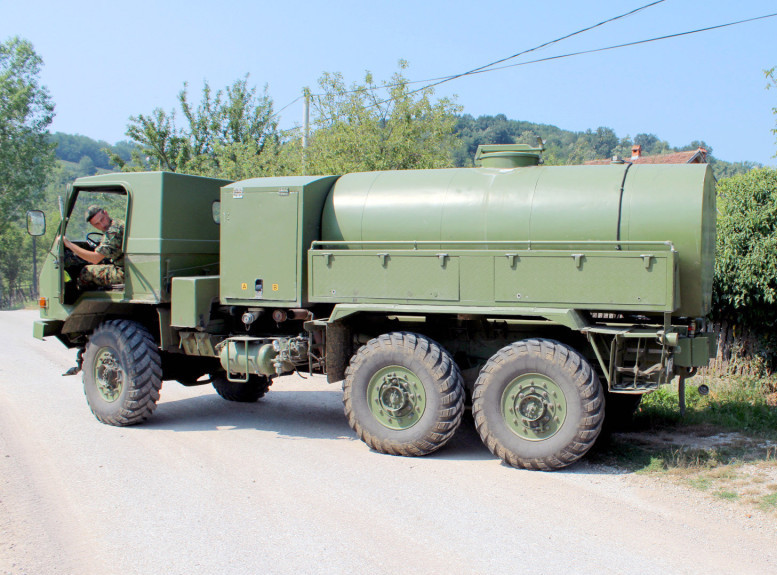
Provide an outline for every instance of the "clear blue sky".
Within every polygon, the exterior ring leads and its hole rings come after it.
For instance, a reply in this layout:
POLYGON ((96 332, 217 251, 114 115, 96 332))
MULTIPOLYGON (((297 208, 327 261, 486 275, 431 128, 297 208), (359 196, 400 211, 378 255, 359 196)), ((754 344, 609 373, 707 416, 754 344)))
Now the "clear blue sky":
MULTIPOLYGON (((278 110, 296 98, 305 85, 314 89, 321 72, 342 72, 348 83, 362 79, 367 69, 379 80, 390 78, 400 57, 410 62, 406 77, 419 80, 463 72, 647 4, 649 0, 595 1, 525 1, 391 0, 315 2, 165 0, 121 2, 0 0, 0 40, 17 34, 31 41, 45 62, 42 77, 57 107, 52 130, 85 135, 113 143, 124 138, 128 117, 160 108, 172 109, 184 81, 189 83, 191 95, 198 95, 204 79, 218 89, 249 73, 252 85, 267 86, 278 110)), ((777 89, 766 91, 763 70, 777 65, 777 17, 729 28, 618 50, 522 66, 456 80, 438 87, 437 96, 453 96, 473 116, 502 113, 509 118, 551 124, 571 131, 611 127, 619 136, 654 133, 674 146, 704 139, 719 159, 777 164, 772 108, 777 106, 777 89)), ((776 1, 668 0, 657 6, 512 62, 596 48, 675 33, 777 12, 776 1)), ((301 123, 303 105, 299 102, 283 111, 282 126, 301 123)))

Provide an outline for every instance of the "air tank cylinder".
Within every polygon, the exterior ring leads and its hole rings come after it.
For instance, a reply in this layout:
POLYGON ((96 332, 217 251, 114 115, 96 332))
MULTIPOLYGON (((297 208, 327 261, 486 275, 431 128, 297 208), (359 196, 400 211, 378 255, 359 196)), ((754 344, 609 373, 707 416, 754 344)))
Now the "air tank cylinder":
POLYGON ((271 343, 262 343, 245 339, 235 338, 224 341, 217 349, 222 366, 229 373, 247 374, 275 375, 276 371, 273 361, 278 354, 271 343))

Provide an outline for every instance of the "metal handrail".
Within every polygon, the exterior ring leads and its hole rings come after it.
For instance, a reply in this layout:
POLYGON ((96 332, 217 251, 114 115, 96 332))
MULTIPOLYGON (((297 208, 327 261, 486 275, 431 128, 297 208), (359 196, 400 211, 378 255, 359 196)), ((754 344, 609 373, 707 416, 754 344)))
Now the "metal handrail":
POLYGON ((662 247, 669 251, 675 251, 673 243, 669 241, 605 240, 512 240, 388 240, 358 240, 348 241, 336 240, 330 241, 316 240, 311 243, 311 250, 321 249, 325 246, 339 248, 353 245, 366 246, 411 246, 415 251, 421 246, 441 246, 474 245, 479 246, 484 245, 508 246, 525 245, 529 251, 534 246, 592 246, 610 245, 615 246, 649 246, 662 247))

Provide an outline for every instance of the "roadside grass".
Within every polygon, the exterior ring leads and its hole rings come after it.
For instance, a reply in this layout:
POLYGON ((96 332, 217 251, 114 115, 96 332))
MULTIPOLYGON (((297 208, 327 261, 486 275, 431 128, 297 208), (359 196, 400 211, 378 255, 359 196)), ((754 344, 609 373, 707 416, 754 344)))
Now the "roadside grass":
POLYGON ((38 300, 26 300, 22 302, 16 300, 11 304, 7 306, 0 308, 0 311, 7 311, 30 310, 35 310, 39 309, 38 300))
POLYGON ((644 397, 640 407, 630 423, 621 428, 603 433, 590 458, 592 462, 615 466, 633 472, 664 476, 724 500, 737 502, 749 508, 777 515, 777 377, 763 378, 732 377, 713 380, 708 378, 689 381, 686 390, 686 411, 684 416, 680 414, 677 385, 664 387, 644 397), (699 395, 696 385, 707 384, 711 390, 708 396, 699 395))

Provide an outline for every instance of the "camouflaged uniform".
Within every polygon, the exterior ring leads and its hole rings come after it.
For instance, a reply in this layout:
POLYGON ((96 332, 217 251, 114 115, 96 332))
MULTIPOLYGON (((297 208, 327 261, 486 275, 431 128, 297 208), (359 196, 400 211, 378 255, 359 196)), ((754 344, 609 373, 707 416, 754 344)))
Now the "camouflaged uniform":
POLYGON ((124 223, 114 219, 108 229, 104 234, 101 242, 94 251, 104 256, 109 263, 94 264, 86 265, 81 271, 77 280, 78 287, 83 290, 94 286, 105 287, 124 283, 123 254, 122 247, 124 231, 124 223))

